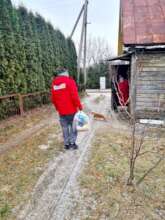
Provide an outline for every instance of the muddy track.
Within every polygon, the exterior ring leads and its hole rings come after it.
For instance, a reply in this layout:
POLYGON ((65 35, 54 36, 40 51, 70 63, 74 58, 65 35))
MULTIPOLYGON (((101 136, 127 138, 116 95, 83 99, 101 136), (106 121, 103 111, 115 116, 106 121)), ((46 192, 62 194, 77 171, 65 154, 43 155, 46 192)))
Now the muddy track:
POLYGON ((12 148, 16 147, 20 144, 25 141, 30 137, 36 134, 38 134, 40 133, 47 128, 56 123, 57 119, 55 119, 55 115, 53 114, 48 118, 43 120, 36 125, 28 129, 26 129, 20 133, 18 135, 7 142, 3 144, 2 145, 0 149, 0 154, 2 154, 6 152, 12 148))
MULTIPOLYGON (((91 117, 91 121, 92 129, 88 132, 84 133, 80 133, 78 142, 79 146, 79 151, 72 151, 72 150, 62 153, 49 164, 48 168, 40 178, 32 194, 31 199, 24 209, 19 213, 18 219, 31 220, 60 220, 69 219, 70 214, 74 204, 73 194, 77 193, 77 179, 79 176, 90 153, 90 144, 95 134, 95 131, 104 123, 95 121, 91 117)), ((107 107, 109 107, 110 99, 110 95, 107 94, 103 100, 98 103, 93 102, 100 94, 90 94, 85 101, 88 109, 94 110, 98 112, 105 113, 107 112, 107 107)))

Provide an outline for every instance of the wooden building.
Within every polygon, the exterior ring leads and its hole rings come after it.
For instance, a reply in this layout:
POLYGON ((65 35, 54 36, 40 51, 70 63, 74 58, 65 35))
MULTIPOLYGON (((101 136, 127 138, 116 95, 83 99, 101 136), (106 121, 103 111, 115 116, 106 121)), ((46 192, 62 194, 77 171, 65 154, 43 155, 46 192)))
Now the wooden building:
MULTIPOLYGON (((142 118, 149 119, 161 119, 165 120, 165 0, 121 0, 119 34, 119 56, 109 60, 110 65, 113 73, 113 77, 117 82, 119 74, 124 74, 129 81, 130 87, 130 111, 132 115, 136 117, 136 119, 142 118)), ((116 99, 114 90, 112 93, 112 106, 115 99, 116 99)))

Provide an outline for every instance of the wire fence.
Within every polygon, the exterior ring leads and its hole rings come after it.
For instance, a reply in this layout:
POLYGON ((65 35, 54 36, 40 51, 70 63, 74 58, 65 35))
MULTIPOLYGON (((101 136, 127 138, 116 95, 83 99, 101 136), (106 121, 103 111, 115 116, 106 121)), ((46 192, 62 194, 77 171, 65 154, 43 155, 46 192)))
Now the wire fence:
POLYGON ((25 113, 27 111, 36 107, 37 107, 50 103, 50 92, 34 92, 36 93, 22 94, 14 94, 3 96, 0 97, 0 120, 5 119, 11 117, 9 116, 19 115, 23 116, 25 113))

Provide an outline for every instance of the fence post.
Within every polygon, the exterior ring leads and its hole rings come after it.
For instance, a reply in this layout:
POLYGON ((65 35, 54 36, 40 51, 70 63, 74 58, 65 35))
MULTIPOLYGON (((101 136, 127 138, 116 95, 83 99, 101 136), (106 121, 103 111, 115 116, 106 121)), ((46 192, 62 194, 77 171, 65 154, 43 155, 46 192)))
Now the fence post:
POLYGON ((19 103, 20 115, 23 116, 24 114, 23 102, 23 98, 21 94, 18 94, 19 98, 19 103))

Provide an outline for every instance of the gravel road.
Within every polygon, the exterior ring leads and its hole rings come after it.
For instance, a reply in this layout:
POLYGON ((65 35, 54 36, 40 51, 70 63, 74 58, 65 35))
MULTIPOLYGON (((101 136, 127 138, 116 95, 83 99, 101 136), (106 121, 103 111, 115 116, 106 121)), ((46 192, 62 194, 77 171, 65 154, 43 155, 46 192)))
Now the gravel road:
MULTIPOLYGON (((93 139, 95 135, 95 131, 101 127, 104 122, 100 122, 93 120, 92 116, 90 117, 91 123, 91 130, 87 132, 83 132, 79 134, 78 140, 79 150, 75 151, 71 150, 62 153, 52 161, 48 165, 47 169, 40 178, 33 191, 31 197, 31 199, 28 203, 20 213, 17 219, 24 220, 58 220, 71 219, 70 216, 75 203, 76 194, 80 193, 79 192, 78 187, 77 180, 80 175, 83 168, 90 154, 90 144, 93 139)), ((104 94, 89 92, 89 96, 84 99, 84 104, 88 112, 93 111, 101 113, 106 115, 108 111, 110 104, 110 92, 104 94)))

